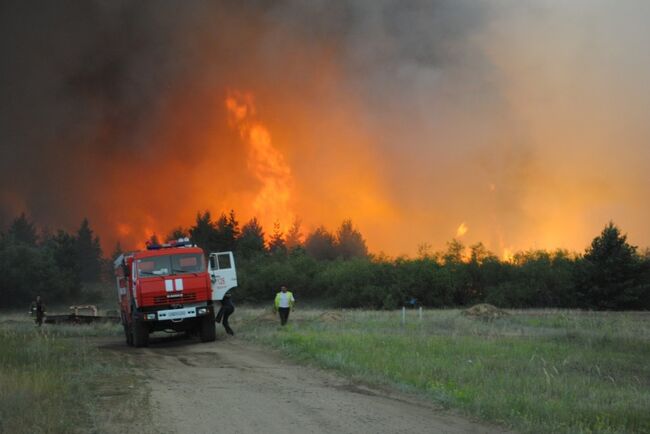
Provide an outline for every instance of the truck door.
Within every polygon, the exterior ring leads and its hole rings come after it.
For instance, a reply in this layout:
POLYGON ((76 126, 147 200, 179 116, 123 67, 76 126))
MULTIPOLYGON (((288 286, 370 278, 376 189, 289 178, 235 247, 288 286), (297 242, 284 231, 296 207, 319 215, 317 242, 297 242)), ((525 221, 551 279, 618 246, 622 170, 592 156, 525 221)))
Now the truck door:
POLYGON ((233 252, 219 252, 217 253, 210 253, 209 258, 208 270, 211 278, 212 296, 212 300, 222 300, 226 292, 237 286, 237 278, 233 252))

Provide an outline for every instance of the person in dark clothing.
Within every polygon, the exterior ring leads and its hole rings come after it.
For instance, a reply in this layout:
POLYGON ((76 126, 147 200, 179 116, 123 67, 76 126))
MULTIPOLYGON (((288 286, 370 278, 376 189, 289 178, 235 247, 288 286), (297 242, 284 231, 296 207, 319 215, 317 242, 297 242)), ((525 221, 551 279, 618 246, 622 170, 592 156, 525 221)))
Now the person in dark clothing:
POLYGON ((40 327, 42 325, 44 314, 44 306, 41 299, 40 295, 36 297, 36 300, 33 305, 34 307, 34 311, 36 316, 35 319, 36 324, 40 327))
POLYGON ((221 301, 221 307, 216 317, 216 321, 217 323, 221 322, 227 334, 234 335, 234 332, 230 326, 228 320, 229 316, 234 312, 235 308, 232 302, 231 295, 230 293, 226 293, 221 301))

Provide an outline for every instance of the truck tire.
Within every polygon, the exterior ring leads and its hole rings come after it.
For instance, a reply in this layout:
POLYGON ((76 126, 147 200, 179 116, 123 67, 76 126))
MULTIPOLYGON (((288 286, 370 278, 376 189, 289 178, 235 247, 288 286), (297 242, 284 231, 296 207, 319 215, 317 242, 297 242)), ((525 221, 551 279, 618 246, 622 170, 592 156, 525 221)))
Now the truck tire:
POLYGON ((200 338, 202 342, 211 342, 216 340, 216 330, 214 312, 210 312, 209 314, 204 317, 200 320, 199 332, 200 338))
POLYGON ((129 346, 133 346, 133 337, 130 326, 127 324, 123 324, 124 331, 127 345, 129 346))
POLYGON ((148 346, 149 340, 149 332, 146 326, 140 321, 134 319, 132 323, 132 327, 133 345, 136 347, 144 347, 148 346))

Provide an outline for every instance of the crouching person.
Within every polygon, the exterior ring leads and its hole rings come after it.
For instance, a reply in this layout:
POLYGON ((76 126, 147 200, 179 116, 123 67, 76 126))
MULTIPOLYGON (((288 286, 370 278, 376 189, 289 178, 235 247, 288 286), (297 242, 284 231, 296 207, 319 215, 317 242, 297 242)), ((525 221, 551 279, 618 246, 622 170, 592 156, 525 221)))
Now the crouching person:
POLYGON ((226 293, 221 301, 221 307, 216 317, 216 321, 217 323, 221 322, 227 334, 234 335, 234 332, 230 326, 228 320, 230 315, 234 312, 235 308, 232 302, 232 298, 230 293, 226 293))

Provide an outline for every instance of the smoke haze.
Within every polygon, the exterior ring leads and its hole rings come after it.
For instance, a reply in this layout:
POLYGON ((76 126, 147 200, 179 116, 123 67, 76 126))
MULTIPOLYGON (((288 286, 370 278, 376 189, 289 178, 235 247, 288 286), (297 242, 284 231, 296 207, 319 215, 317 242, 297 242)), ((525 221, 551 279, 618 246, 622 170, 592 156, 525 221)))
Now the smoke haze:
POLYGON ((154 232, 164 236, 173 226, 192 224, 197 211, 208 209, 215 214, 234 209, 242 221, 257 215, 268 233, 276 220, 285 228, 298 216, 308 230, 323 223, 331 229, 350 217, 366 238, 371 251, 414 254, 420 242, 440 248, 455 235, 465 244, 482 241, 496 253, 529 248, 583 249, 610 219, 622 227, 634 244, 650 245, 650 124, 647 118, 650 108, 650 3, 643 1, 462 1, 304 1, 136 2, 100 1, 3 2, 0 18, 2 37, 0 148, 0 224, 25 211, 42 227, 74 229, 86 215, 108 250, 118 238, 125 247, 134 247, 154 232))

